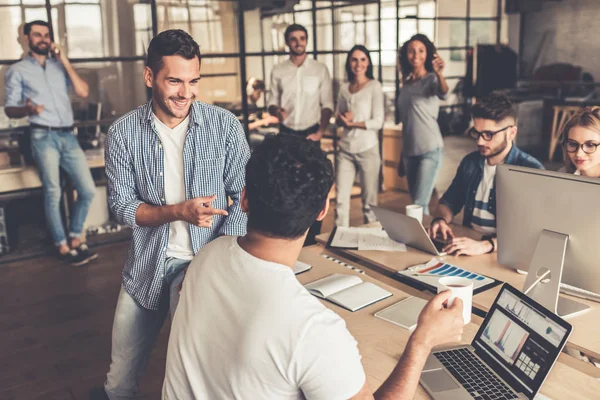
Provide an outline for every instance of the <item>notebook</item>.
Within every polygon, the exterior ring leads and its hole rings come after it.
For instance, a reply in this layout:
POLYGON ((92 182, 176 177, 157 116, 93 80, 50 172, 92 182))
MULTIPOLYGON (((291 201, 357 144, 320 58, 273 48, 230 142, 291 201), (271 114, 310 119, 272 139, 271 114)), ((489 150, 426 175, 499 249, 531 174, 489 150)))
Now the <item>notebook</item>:
POLYGON ((309 292, 317 297, 328 300, 344 308, 353 312, 384 299, 391 296, 391 293, 370 282, 365 282, 356 275, 349 275, 336 273, 308 284, 304 286, 309 292))
POLYGON ((411 296, 396 303, 376 313, 375 312, 375 317, 384 320, 393 324, 412 331, 417 325, 419 315, 427 303, 427 301, 418 297, 413 297, 411 296))
POLYGON ((296 261, 294 268, 294 274, 297 275, 307 271, 311 269, 313 267, 312 266, 306 263, 300 261, 296 261))

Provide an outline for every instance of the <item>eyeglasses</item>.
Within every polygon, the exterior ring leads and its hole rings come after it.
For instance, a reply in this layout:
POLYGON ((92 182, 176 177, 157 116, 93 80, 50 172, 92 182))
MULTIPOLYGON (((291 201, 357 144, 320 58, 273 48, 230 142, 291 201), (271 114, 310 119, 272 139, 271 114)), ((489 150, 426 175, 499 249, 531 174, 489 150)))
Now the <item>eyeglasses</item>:
POLYGON ((589 141, 585 142, 581 144, 573 140, 568 140, 563 143, 563 145, 569 153, 574 153, 578 152, 580 146, 585 154, 591 154, 595 152, 600 143, 596 143, 589 141))
POLYGON ((471 137, 475 139, 479 139, 479 137, 481 137, 486 141, 490 141, 495 135, 512 127, 514 126, 512 125, 503 128, 497 131, 483 131, 481 132, 477 131, 473 126, 468 132, 471 137))

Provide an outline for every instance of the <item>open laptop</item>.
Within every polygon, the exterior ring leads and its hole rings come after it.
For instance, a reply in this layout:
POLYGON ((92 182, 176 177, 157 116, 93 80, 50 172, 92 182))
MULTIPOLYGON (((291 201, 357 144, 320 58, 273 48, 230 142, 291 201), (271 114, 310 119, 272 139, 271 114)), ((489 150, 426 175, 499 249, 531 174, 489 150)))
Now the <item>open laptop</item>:
POLYGON ((563 348, 572 330, 571 325, 510 285, 504 284, 470 346, 456 346, 433 351, 427 360, 420 381, 428 393, 436 400, 489 399, 533 399, 541 387, 563 348))
POLYGON ((401 213, 396 212, 376 206, 370 205, 377 218, 390 238, 396 241, 437 256, 444 256, 443 248, 447 245, 445 242, 435 239, 430 238, 427 232, 421 223, 416 219, 401 213))

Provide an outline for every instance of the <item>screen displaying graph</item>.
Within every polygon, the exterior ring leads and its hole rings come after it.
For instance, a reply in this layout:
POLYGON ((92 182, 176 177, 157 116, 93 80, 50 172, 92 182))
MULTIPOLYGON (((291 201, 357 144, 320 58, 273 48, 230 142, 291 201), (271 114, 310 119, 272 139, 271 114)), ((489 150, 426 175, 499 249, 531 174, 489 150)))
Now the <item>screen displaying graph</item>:
POLYGON ((515 362, 529 335, 527 331, 512 321, 500 311, 496 310, 493 314, 483 332, 482 337, 483 341, 489 345, 492 349, 506 361, 512 365, 515 362))

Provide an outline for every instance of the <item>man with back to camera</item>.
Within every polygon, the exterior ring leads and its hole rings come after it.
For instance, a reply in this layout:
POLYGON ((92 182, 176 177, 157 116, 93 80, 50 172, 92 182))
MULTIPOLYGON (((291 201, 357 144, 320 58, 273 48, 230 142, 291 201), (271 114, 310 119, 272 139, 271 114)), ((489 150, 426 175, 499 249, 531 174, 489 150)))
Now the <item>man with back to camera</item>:
MULTIPOLYGON (((322 220, 329 209, 328 194, 334 179, 333 167, 323 151, 300 138, 287 135, 267 136, 253 152, 246 168, 246 187, 242 194, 241 207, 248 215, 247 235, 240 237, 222 237, 207 245, 192 261, 183 284, 179 306, 172 325, 168 348, 163 400, 188 399, 373 399, 373 394, 367 383, 356 342, 340 317, 308 292, 297 280, 293 270, 309 228, 315 219, 322 220)), ((393 372, 375 393, 376 399, 405 399, 414 397, 422 369, 432 348, 447 341, 459 341, 463 330, 462 303, 458 300, 447 310, 443 305, 451 293, 445 292, 434 297, 422 311, 418 324, 393 372)))
POLYGON ((470 136, 477 139, 478 151, 473 152, 464 157, 450 186, 441 199, 430 228, 431 237, 441 235, 444 240, 450 239, 449 243, 444 249, 446 253, 457 255, 477 255, 495 252, 497 248, 496 229, 496 211, 495 176, 497 164, 506 164, 543 169, 543 165, 535 158, 519 149, 514 142, 517 133, 516 108, 504 94, 493 93, 480 99, 472 108, 473 127, 469 131, 470 136), (480 241, 464 237, 456 237, 449 225, 454 217, 464 208, 463 225, 485 234, 480 241))
POLYGON ((95 193, 95 185, 85 155, 73 133, 73 112, 68 92, 71 87, 79 97, 88 98, 88 85, 73 68, 66 54, 57 43, 52 42, 48 22, 37 20, 24 25, 24 34, 28 41, 30 51, 24 58, 10 67, 6 73, 5 113, 10 118, 18 118, 29 117, 32 155, 41 177, 43 192, 45 216, 59 259, 73 266, 83 266, 99 256, 88 248, 83 233, 83 226, 95 193), (68 239, 63 226, 60 207, 61 201, 60 168, 64 170, 70 178, 77 192, 77 198, 71 214, 68 239))
MULTIPOLYGON (((179 297, 178 288, 188 264, 195 254, 209 242, 222 235, 244 235, 247 218, 240 208, 240 195, 244 186, 244 169, 249 156, 249 149, 242 126, 233 114, 221 108, 196 101, 199 92, 201 57, 198 44, 183 30, 167 30, 154 37, 149 45, 144 78, 147 87, 152 88, 152 100, 120 118, 112 124, 107 135, 105 156, 110 208, 118 221, 133 228, 133 237, 123 272, 123 280, 115 313, 112 337, 111 363, 104 389, 110 399, 130 399, 134 397, 154 344, 168 312, 173 316, 179 297), (228 208, 228 197, 233 201, 228 208)), ((98 398, 105 397, 96 389, 93 393, 98 398)))
MULTIPOLYGON (((271 74, 270 95, 268 103, 268 110, 270 114, 277 117, 280 123, 280 133, 293 134, 319 143, 329 125, 329 121, 333 113, 333 101, 332 84, 327 66, 307 56, 306 49, 308 37, 306 28, 297 24, 289 25, 284 34, 285 42, 289 49, 290 58, 275 66, 271 74)), ((317 221, 308 234, 306 245, 316 243, 315 236, 319 234, 321 229, 321 222, 317 221)))

